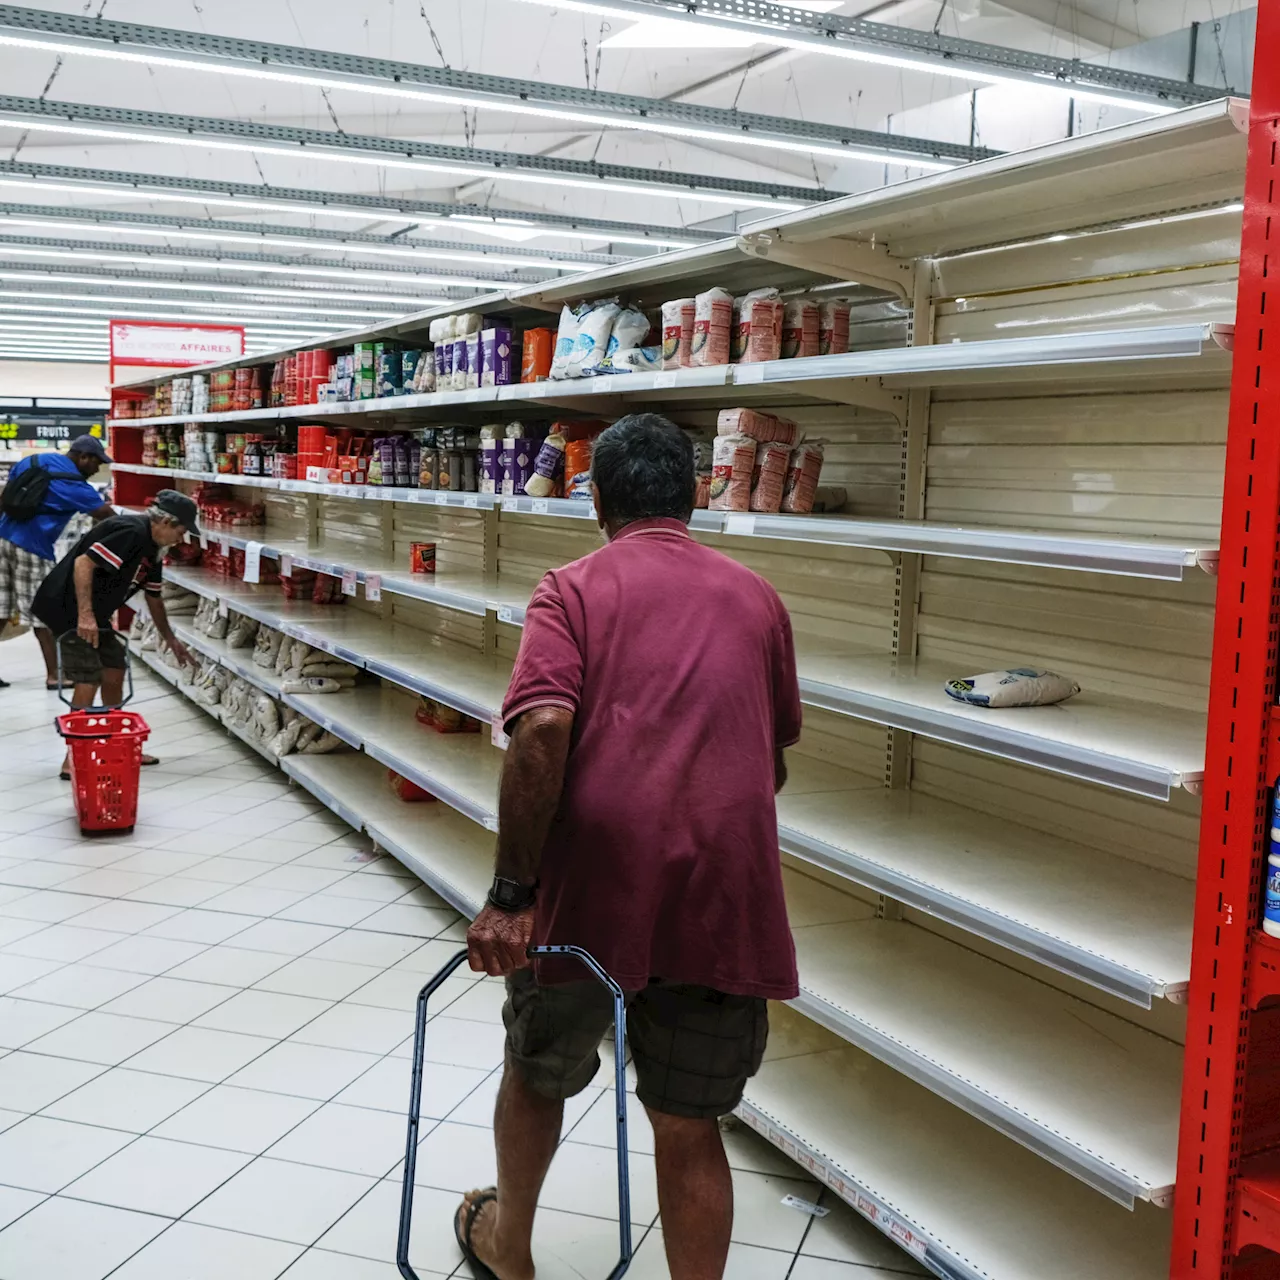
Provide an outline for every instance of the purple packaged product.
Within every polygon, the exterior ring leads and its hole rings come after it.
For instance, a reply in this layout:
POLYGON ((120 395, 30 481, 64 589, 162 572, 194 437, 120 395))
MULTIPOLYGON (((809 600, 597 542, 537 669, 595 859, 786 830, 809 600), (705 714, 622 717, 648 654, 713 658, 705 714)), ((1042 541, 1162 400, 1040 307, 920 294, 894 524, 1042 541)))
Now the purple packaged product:
POLYGON ((410 470, 408 487, 419 487, 421 463, 422 447, 420 441, 414 440, 410 446, 410 456, 409 460, 410 470))
POLYGON ((515 471, 514 464, 515 447, 518 441, 512 439, 504 439, 497 453, 498 485, 498 492, 504 495, 514 495, 516 491, 514 484, 515 471))
POLYGON ((468 356, 467 342, 466 338, 454 339, 452 346, 452 375, 450 388, 454 390, 460 390, 465 388, 467 380, 468 356))
POLYGON ((501 492, 499 462, 501 445, 497 439, 482 439, 479 446, 479 492, 494 494, 501 492))
POLYGON ((512 330, 508 327, 496 327, 480 331, 481 359, 480 386, 509 385, 512 381, 512 330))
POLYGON ((408 487, 409 481, 409 449, 403 437, 396 437, 394 444, 394 484, 399 487, 408 487))
POLYGON ((465 338, 466 350, 466 373, 464 381, 466 388, 476 388, 480 387, 481 367, 481 347, 479 332, 470 334, 465 338))
POLYGON ((540 441, 524 437, 515 439, 512 462, 513 494, 524 494, 526 485, 534 470, 534 460, 539 449, 540 441))
POLYGON ((550 481, 559 481, 563 475, 564 463, 564 451, 563 444, 558 448, 550 446, 544 440, 540 445, 534 460, 533 473, 550 481))

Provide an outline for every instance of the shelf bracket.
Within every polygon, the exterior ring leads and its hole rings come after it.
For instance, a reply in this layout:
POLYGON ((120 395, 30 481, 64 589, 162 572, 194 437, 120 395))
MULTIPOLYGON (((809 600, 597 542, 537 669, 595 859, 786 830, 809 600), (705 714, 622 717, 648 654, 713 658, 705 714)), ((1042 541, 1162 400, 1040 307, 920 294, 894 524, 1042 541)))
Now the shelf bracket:
POLYGON ((914 291, 916 260, 891 257, 886 247, 864 242, 830 239, 814 243, 794 244, 786 242, 777 230, 754 233, 737 238, 737 246, 742 253, 831 277, 883 289, 904 299, 910 299, 914 291))

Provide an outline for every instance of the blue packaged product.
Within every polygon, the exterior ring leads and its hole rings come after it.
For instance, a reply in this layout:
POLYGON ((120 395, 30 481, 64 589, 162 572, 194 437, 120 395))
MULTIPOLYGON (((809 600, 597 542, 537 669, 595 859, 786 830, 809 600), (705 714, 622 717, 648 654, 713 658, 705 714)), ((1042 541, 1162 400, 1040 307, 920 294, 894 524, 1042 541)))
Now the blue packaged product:
POLYGON ((1272 936, 1280 937, 1280 847, 1273 841, 1268 859, 1262 927, 1265 932, 1272 936))

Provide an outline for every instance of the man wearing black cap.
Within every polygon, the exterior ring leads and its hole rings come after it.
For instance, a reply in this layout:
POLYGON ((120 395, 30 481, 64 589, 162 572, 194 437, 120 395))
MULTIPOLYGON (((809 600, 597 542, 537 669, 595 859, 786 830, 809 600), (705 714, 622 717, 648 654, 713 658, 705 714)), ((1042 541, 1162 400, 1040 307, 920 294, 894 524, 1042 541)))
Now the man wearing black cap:
POLYGON ((112 507, 104 502, 101 493, 88 483, 104 463, 112 462, 99 439, 86 433, 73 441, 66 454, 49 453, 25 457, 11 469, 4 499, 0 499, 0 621, 14 620, 25 626, 33 626, 45 660, 47 688, 56 688, 56 657, 52 635, 32 617, 31 606, 35 593, 56 560, 55 544, 73 515, 84 512, 97 522, 115 514, 112 507), (9 509, 18 505, 9 499, 26 488, 29 507, 35 506, 35 512, 9 509))
MULTIPOLYGON (((56 636, 64 636, 61 646, 64 679, 74 684, 72 707, 91 707, 101 685, 103 706, 118 706, 122 702, 127 651, 111 625, 111 616, 141 588, 145 590, 149 613, 163 642, 182 664, 194 662, 171 630, 161 596, 163 549, 181 542, 187 533, 198 534, 196 506, 190 497, 167 488, 156 495, 145 515, 114 515, 87 531, 47 576, 37 592, 32 607, 36 618, 56 636)), ((143 757, 143 764, 157 763, 153 757, 143 757)), ((65 760, 60 776, 69 777, 65 760)))

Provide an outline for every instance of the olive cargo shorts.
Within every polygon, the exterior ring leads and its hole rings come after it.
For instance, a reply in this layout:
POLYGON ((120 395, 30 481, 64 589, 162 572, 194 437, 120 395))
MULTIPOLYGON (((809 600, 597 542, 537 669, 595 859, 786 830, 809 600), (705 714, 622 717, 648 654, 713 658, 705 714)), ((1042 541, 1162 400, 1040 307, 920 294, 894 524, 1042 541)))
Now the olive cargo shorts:
MULTIPOLYGON (((725 994, 706 987, 652 979, 644 989, 627 993, 627 1034, 638 1081, 637 1096, 644 1105, 666 1115, 708 1120, 731 1112, 741 1099, 746 1080, 758 1071, 768 1034, 766 1001, 757 997, 725 994)), ((556 1100, 579 1094, 591 1081, 600 1065, 598 1048, 613 1019, 613 996, 595 980, 540 986, 529 968, 508 976, 503 1018, 507 1032, 506 1057, 535 1092, 556 1100)))

